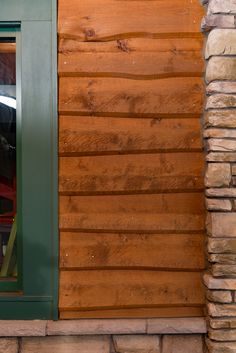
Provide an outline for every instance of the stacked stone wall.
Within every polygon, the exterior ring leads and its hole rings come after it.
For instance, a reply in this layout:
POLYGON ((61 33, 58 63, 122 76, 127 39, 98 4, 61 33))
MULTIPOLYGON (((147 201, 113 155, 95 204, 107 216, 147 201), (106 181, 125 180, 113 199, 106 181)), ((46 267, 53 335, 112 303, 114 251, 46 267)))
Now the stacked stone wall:
POLYGON ((206 159, 207 165, 205 178, 206 194, 206 203, 208 212, 207 219, 208 247, 209 270, 203 279, 207 289, 208 331, 207 345, 210 353, 236 353, 236 24, 236 0, 210 0, 204 2, 207 7, 207 14, 203 22, 203 28, 208 35, 205 51, 205 57, 207 61, 206 72, 207 95, 204 122, 204 134, 207 152, 206 159))
POLYGON ((0 321, 0 353, 104 353, 204 353, 204 334, 206 331, 205 319, 201 318, 190 318, 168 319, 118 319, 70 320, 53 322, 49 321, 0 321))

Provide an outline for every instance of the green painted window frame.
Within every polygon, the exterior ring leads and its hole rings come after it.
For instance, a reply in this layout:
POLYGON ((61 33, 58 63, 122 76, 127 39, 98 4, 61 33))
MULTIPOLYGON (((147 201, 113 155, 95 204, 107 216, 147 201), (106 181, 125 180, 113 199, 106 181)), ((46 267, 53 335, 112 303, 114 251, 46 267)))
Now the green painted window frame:
POLYGON ((0 320, 9 319, 15 320, 20 319, 28 320, 33 319, 58 319, 58 202, 57 117, 57 0, 42 0, 38 1, 26 0, 0 0, 0 36, 6 35, 16 37, 17 43, 17 243, 19 275, 16 282, 0 281, 0 320), (5 34, 1 34, 3 30, 5 34))

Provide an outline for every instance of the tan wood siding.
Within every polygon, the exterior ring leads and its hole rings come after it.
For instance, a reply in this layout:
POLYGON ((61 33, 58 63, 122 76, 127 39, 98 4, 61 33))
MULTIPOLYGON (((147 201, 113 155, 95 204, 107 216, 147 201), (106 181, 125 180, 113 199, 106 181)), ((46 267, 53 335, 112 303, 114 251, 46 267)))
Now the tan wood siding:
POLYGON ((60 231, 60 318, 65 319, 73 318, 124 317, 167 317, 202 316, 204 299, 201 276, 205 267, 204 256, 204 231, 203 158, 200 120, 204 100, 202 75, 203 69, 202 49, 203 39, 199 31, 202 9, 198 0, 130 0, 126 1, 106 0, 59 0, 59 127, 59 149, 60 231))

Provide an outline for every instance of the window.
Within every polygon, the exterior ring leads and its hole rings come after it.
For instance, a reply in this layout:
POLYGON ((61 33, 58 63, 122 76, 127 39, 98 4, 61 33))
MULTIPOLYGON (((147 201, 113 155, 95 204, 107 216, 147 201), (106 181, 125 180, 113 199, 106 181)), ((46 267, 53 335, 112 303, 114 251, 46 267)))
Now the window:
POLYGON ((56 0, 43 0, 39 2, 24 0, 10 0, 1 4, 0 19, 0 142, 2 150, 0 154, 0 319, 57 319, 57 314, 57 206, 57 159, 56 68, 56 0), (6 73, 1 82, 1 69, 6 73), (5 69, 1 68, 5 60, 5 69), (3 55, 4 49, 8 55, 3 55))

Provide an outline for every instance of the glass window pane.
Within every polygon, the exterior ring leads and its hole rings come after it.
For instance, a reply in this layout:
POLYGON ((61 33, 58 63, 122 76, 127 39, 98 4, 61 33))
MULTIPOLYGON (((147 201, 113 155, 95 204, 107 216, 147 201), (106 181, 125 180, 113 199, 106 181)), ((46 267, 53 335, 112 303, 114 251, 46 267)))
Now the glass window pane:
POLYGON ((2 38, 0 40, 0 279, 12 278, 17 276, 16 255, 16 170, 16 43, 15 38, 2 38))

